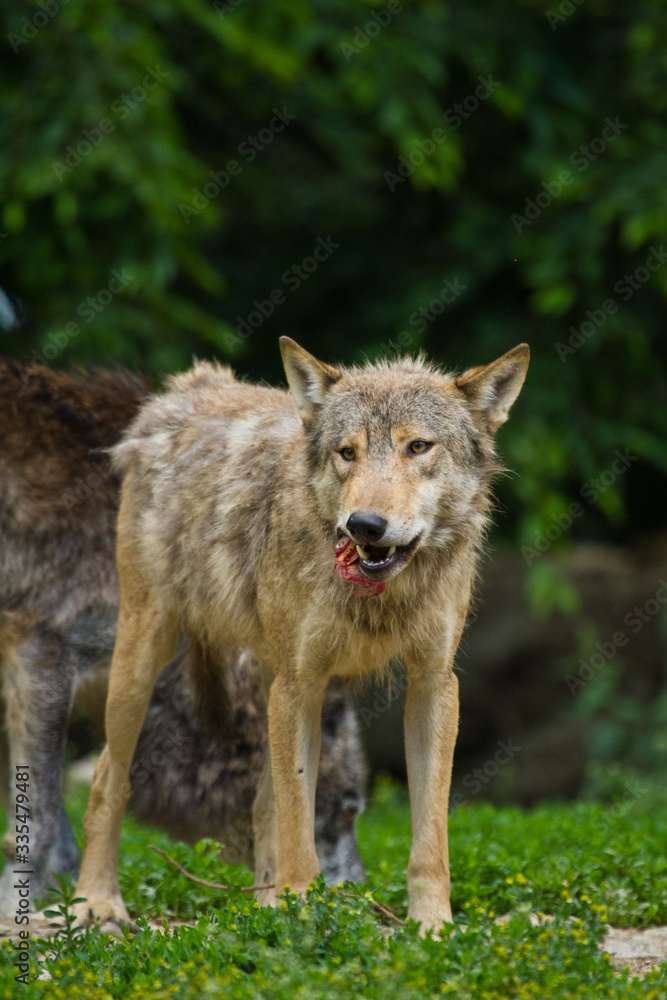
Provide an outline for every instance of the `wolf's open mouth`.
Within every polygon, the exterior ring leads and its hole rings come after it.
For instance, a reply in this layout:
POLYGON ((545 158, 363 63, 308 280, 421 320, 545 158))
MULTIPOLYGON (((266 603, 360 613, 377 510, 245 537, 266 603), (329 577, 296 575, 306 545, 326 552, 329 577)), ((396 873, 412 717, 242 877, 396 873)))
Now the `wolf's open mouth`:
POLYGON ((400 562, 407 561, 416 547, 419 536, 406 546, 356 545, 350 537, 342 533, 336 546, 336 570, 339 576, 355 585, 355 592, 359 595, 380 595, 386 587, 383 577, 388 569, 400 562))
POLYGON ((373 571, 378 569, 385 568, 395 562, 400 558, 400 554, 396 546, 385 547, 370 545, 362 546, 356 543, 355 548, 358 555, 360 566, 365 569, 373 571))

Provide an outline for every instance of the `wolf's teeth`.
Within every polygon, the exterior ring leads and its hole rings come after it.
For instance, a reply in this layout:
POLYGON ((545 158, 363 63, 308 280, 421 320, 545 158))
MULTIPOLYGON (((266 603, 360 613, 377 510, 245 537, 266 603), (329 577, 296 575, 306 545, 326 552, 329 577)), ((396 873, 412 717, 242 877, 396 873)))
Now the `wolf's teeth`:
POLYGON ((387 554, 387 558, 391 557, 395 552, 397 547, 393 545, 389 547, 387 554))
POLYGON ((366 560, 370 560, 370 553, 361 546, 356 544, 357 551, 361 559, 366 560))

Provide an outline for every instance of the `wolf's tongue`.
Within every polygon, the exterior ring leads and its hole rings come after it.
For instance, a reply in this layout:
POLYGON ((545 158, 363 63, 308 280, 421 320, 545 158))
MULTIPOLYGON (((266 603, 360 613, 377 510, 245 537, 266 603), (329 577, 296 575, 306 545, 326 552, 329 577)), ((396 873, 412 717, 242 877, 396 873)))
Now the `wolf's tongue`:
POLYGON ((357 596, 379 596, 385 589, 386 585, 385 581, 374 581, 362 576, 354 571, 353 567, 360 560, 354 543, 351 539, 343 537, 338 542, 335 549, 336 557, 335 570, 342 579, 353 584, 354 592, 357 596))

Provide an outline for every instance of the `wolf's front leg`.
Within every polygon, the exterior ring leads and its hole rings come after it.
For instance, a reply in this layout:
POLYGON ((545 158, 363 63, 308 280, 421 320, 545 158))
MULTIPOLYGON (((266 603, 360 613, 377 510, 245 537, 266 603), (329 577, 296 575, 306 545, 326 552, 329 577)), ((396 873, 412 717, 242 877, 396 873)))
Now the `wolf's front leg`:
POLYGON ((270 905, 274 902, 277 866, 277 840, 275 798, 273 788, 272 768, 270 747, 267 743, 265 759, 252 811, 254 839, 255 885, 268 887, 257 892, 256 897, 260 905, 270 905))
POLYGON ((140 592, 132 602, 127 599, 121 604, 115 648, 110 672, 106 714, 107 744, 97 764, 84 825, 85 847, 76 893, 86 901, 72 905, 73 912, 79 924, 94 922, 110 925, 132 924, 120 891, 118 875, 118 851, 125 806, 130 794, 129 770, 155 681, 161 669, 174 654, 177 636, 175 624, 157 608, 150 595, 140 592))
POLYGON ((410 670, 405 715, 406 750, 412 824, 412 844, 407 874, 409 902, 408 916, 421 923, 421 932, 440 928, 443 921, 452 922, 447 827, 449 798, 453 755, 458 726, 458 681, 452 670, 451 662, 436 664, 415 664, 410 670))
POLYGON ((321 743, 321 711, 325 682, 304 681, 279 674, 272 684, 268 706, 269 735, 276 814, 277 842, 277 867, 274 900, 281 894, 285 886, 302 893, 320 872, 314 837, 315 795, 321 743))

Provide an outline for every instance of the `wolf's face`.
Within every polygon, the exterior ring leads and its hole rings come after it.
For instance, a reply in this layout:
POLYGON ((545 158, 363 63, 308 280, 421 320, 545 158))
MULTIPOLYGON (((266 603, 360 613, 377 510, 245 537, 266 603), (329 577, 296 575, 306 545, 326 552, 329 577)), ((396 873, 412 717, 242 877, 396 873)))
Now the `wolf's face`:
POLYGON ((359 587, 379 594, 384 587, 373 588, 401 572, 419 549, 445 547, 459 534, 481 533, 485 522, 489 480, 498 467, 494 460, 493 435, 504 420, 524 381, 529 355, 528 347, 522 344, 492 364, 467 372, 458 378, 447 377, 421 361, 403 359, 393 363, 348 370, 323 365, 288 338, 281 339, 287 378, 303 419, 309 441, 314 484, 325 523, 335 526, 338 574, 359 587))

